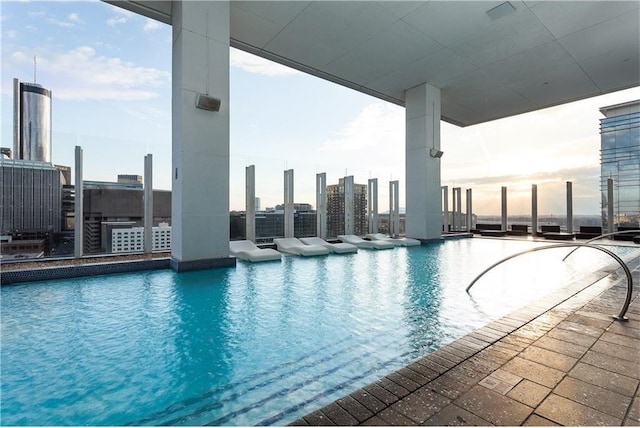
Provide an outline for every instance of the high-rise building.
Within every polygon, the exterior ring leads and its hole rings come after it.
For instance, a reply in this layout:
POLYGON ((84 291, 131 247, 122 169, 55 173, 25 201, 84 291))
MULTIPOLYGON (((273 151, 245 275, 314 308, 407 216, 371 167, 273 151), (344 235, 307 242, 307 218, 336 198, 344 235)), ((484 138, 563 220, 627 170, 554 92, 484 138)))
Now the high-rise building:
POLYGON ((605 118, 600 120, 601 146, 601 173, 602 213, 603 223, 607 224, 608 204, 613 203, 614 224, 621 226, 639 227, 640 223, 640 100, 599 108, 605 118), (608 201, 607 192, 607 179, 613 179, 614 185, 614 194, 613 201, 608 201))
POLYGON ((51 163, 52 151, 52 124, 51 91, 38 84, 21 82, 14 78, 14 148, 13 159, 39 161, 51 163))
MULTIPOLYGON (((327 236, 332 238, 345 233, 345 187, 344 180, 342 177, 337 185, 327 185, 327 236)), ((353 189, 354 192, 353 233, 360 236, 368 234, 367 213, 367 185, 359 184, 354 184, 353 189)))
POLYGON ((0 159, 0 182, 2 186, 0 193, 2 210, 0 214, 0 235, 9 235, 42 234, 48 232, 59 233, 61 228, 61 174, 52 164, 44 162, 7 159, 0 159))

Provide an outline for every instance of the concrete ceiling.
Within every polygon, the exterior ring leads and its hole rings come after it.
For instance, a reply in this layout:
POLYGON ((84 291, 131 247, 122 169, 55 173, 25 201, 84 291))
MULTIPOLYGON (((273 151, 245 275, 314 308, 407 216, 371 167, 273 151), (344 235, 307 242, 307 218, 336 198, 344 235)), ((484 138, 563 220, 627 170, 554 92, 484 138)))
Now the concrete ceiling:
MULTIPOLYGON (((640 1, 508 1, 495 1, 231 1, 231 46, 403 106, 404 91, 425 82, 441 89, 442 120, 462 126, 471 125, 640 85, 640 1)), ((171 1, 130 0, 109 2, 166 23, 171 23, 171 1)))

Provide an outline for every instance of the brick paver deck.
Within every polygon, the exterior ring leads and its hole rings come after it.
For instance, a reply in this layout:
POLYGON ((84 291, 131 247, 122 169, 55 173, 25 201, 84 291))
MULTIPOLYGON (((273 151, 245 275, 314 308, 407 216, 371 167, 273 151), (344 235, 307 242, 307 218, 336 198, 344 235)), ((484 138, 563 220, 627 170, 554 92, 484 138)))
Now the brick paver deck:
POLYGON ((291 425, 536 425, 621 425, 640 426, 640 300, 638 293, 640 274, 640 259, 630 262, 635 288, 627 322, 614 321, 612 315, 618 315, 625 298, 626 279, 622 271, 594 281, 590 286, 575 284, 487 325, 391 374, 296 421, 291 425))

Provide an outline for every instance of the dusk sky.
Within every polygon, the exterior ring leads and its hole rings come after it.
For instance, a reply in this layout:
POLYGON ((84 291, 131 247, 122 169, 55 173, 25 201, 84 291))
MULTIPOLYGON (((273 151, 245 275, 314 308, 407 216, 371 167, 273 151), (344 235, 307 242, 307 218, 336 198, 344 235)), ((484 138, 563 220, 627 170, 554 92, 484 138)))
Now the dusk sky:
MULTIPOLYGON (((171 27, 99 1, 0 2, 2 60, 2 123, 0 147, 12 147, 12 78, 39 83, 53 91, 53 163, 74 166, 74 145, 83 146, 85 179, 115 181, 117 174, 142 174, 145 153, 154 154, 154 188, 171 189, 171 27)), ((329 185, 345 175, 354 175, 356 183, 366 184, 368 178, 379 178, 380 211, 387 210, 388 180, 400 180, 401 207, 404 203, 404 110, 405 109, 231 48, 231 209, 244 209, 244 167, 256 164, 256 195, 261 198, 263 208, 283 202, 283 170, 295 169, 295 201, 315 204, 315 173, 326 172, 329 185)), ((563 214, 565 210, 565 181, 573 181, 574 214, 600 214, 599 108, 640 98, 639 87, 594 98, 466 128, 442 123, 442 184, 473 189, 475 214, 500 214, 500 186, 508 186, 509 214, 529 214, 531 184, 538 184, 539 214, 563 214)))

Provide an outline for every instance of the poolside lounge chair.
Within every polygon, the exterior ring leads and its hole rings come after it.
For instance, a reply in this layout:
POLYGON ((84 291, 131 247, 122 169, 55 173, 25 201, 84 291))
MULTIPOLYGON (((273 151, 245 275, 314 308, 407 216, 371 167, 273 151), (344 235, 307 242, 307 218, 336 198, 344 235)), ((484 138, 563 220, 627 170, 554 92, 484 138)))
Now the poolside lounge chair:
POLYGON ((253 262, 257 262, 279 260, 281 259, 281 254, 275 250, 271 249, 262 249, 255 245, 252 241, 246 240, 242 240, 238 241, 230 241, 229 246, 231 255, 239 259, 253 262))
POLYGON ((338 235, 337 237, 340 241, 351 244, 363 249, 378 249, 376 250, 385 249, 390 249, 396 247, 393 243, 386 241, 374 240, 368 241, 361 238, 355 235, 338 235))
POLYGON ((390 242, 397 246, 417 246, 421 245, 420 241, 415 239, 409 238, 392 238, 386 235, 379 233, 373 234, 367 234, 366 237, 371 240, 375 240, 386 241, 390 242))
POLYGON ((306 245, 296 238, 278 238, 273 240, 274 243, 279 251, 291 254, 303 256, 311 256, 326 255, 330 253, 329 249, 320 245, 306 245))
POLYGON ((318 245, 323 246, 329 249, 333 253, 343 254, 348 253, 354 253, 358 251, 358 248, 354 245, 346 243, 330 243, 318 237, 309 237, 307 238, 300 238, 300 241, 308 245, 318 245))

